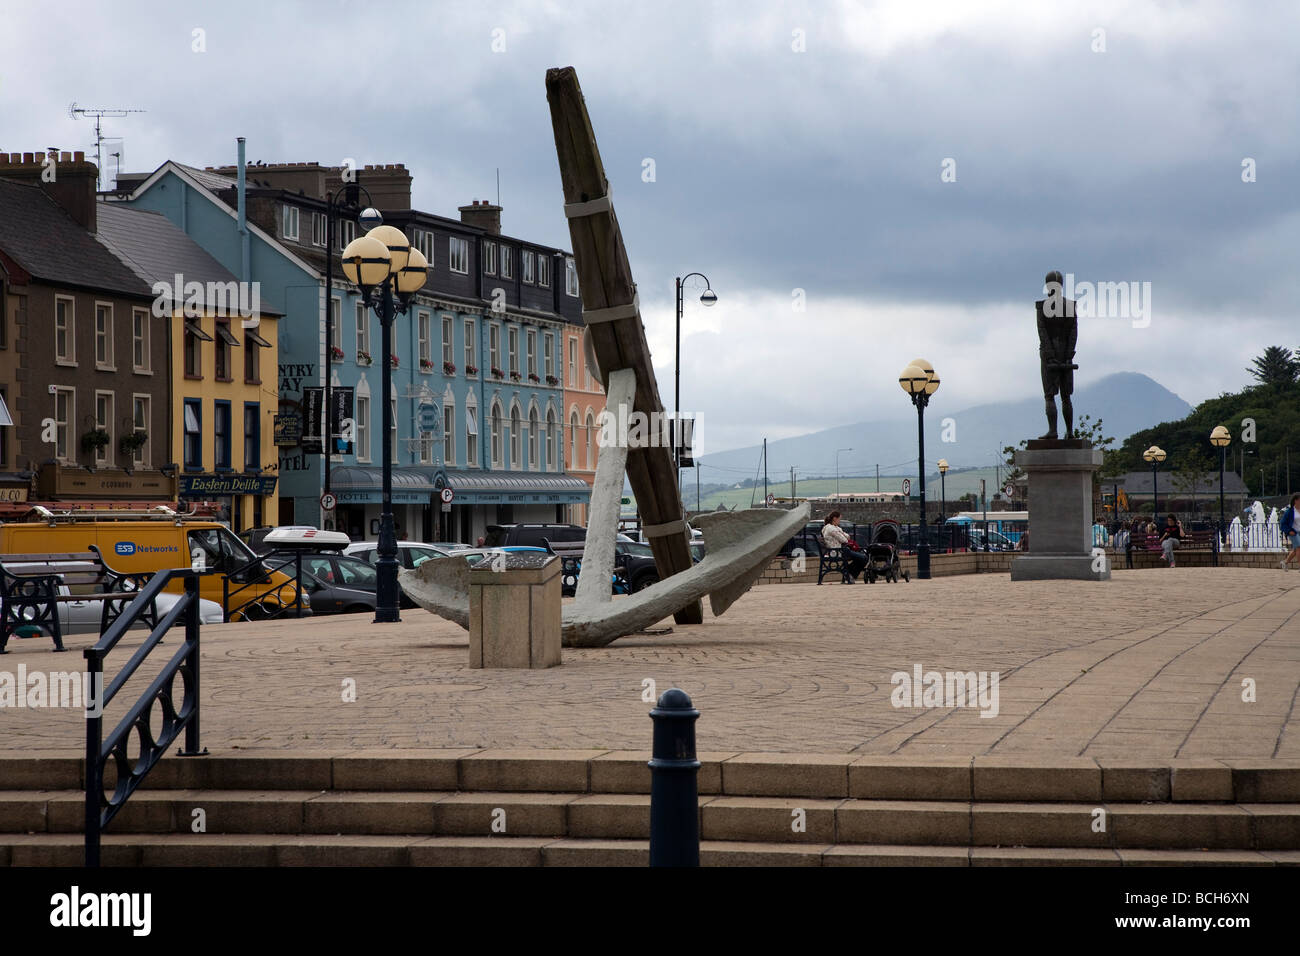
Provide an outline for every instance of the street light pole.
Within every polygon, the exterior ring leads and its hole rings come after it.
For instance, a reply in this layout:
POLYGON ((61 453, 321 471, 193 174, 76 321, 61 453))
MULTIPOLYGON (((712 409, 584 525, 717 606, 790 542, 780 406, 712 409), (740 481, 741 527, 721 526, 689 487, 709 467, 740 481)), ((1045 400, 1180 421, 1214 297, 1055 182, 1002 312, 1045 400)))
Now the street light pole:
POLYGON ((931 579, 930 551, 926 523, 925 469, 924 462, 924 411, 928 404, 930 396, 936 392, 940 384, 940 379, 929 362, 923 359, 915 359, 899 374, 899 383, 917 409, 918 415, 918 459, 920 502, 919 541, 917 547, 917 576, 919 580, 931 579))
POLYGON ((1225 513, 1224 488, 1224 474, 1226 467, 1226 452, 1231 439, 1229 430, 1224 426, 1218 425, 1212 431, 1210 437, 1211 444, 1220 448, 1221 454, 1219 501, 1219 516, 1214 551, 1214 566, 1219 566, 1219 551, 1222 546, 1224 533, 1225 513))
MULTIPOLYGON (((717 303, 717 296, 712 290, 708 278, 701 273, 694 272, 675 279, 675 358, 674 371, 675 387, 674 391, 673 446, 673 455, 675 475, 679 496, 681 492, 680 467, 681 451, 683 440, 680 413, 680 356, 681 328, 684 306, 684 281, 692 277, 697 276, 705 280, 706 288, 700 297, 700 302, 708 308, 717 303)), ((697 486, 698 484, 698 465, 697 470, 697 486)))
MULTIPOLYGON (((404 234, 392 226, 380 225, 350 243, 342 255, 344 274, 359 286, 364 300, 379 313, 383 348, 381 381, 382 395, 382 507, 376 566, 377 578, 375 623, 392 623, 400 620, 396 532, 392 511, 393 419, 391 388, 392 325, 397 313, 406 313, 414 296, 424 284, 427 277, 427 261, 419 250, 411 247, 404 234)), ((379 215, 367 208, 362 220, 374 221, 379 215)))

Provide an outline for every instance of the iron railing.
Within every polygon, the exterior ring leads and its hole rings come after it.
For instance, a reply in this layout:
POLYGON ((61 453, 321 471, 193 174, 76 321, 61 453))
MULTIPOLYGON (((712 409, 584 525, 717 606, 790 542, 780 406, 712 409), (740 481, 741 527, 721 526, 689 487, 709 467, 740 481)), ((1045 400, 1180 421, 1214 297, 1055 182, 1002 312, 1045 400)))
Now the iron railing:
POLYGON ((186 734, 182 757, 207 753, 200 750, 200 620, 199 573, 191 569, 173 569, 155 573, 95 645, 85 650, 88 678, 86 722, 85 866, 100 866, 102 832, 183 730, 186 734), (183 621, 186 640, 107 737, 103 737, 103 712, 171 627, 183 621), (182 598, 151 629, 148 636, 105 689, 104 685, 104 660, 128 630, 148 613, 158 595, 171 581, 183 581, 182 598), (105 770, 111 758, 117 771, 114 792, 106 798, 104 791, 105 770), (162 706, 162 723, 156 734, 151 722, 155 702, 162 706), (133 760, 128 752, 128 743, 133 731, 138 739, 138 754, 133 760), (174 681, 179 674, 184 693, 178 704, 174 681))
POLYGON ((228 622, 234 619, 251 620, 263 620, 285 616, 293 608, 295 617, 301 617, 303 610, 303 586, 302 551, 261 555, 223 577, 223 621, 228 622), (288 600, 283 591, 291 586, 286 582, 275 583, 274 574, 283 571, 294 580, 292 600, 288 600), (232 589, 231 582, 242 578, 245 582, 232 589), (277 564, 273 563, 278 559, 283 559, 277 564), (240 602, 232 606, 232 601, 240 602))

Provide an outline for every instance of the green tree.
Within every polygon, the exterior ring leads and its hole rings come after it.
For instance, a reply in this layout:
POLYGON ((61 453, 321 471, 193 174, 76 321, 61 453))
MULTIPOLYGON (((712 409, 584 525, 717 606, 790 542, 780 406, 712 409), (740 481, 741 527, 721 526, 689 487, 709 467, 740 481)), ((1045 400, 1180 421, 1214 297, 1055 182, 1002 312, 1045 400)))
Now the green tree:
POLYGON ((1250 375, 1262 384, 1269 386, 1287 386, 1295 383, 1300 376, 1300 358, 1289 349, 1281 346, 1268 346, 1264 353, 1253 360, 1253 366, 1247 369, 1250 375))

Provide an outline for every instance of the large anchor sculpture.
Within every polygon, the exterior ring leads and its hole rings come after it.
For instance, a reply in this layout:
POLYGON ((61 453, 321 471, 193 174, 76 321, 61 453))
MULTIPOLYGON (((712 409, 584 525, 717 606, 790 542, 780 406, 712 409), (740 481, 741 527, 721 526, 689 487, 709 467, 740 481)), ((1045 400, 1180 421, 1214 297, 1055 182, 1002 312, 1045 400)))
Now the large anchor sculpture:
MULTIPOLYGON (((631 444, 631 421, 658 421, 663 413, 629 262, 586 106, 573 67, 548 70, 546 83, 575 261, 580 281, 589 363, 602 376, 609 413, 593 486, 585 548, 575 600, 562 610, 562 636, 564 647, 596 647, 641 630, 672 614, 679 625, 703 622, 701 599, 708 594, 713 615, 721 615, 756 581, 774 554, 809 518, 807 503, 790 510, 756 509, 700 515, 693 522, 704 534, 708 552, 702 561, 694 565, 689 547, 690 537, 670 447, 654 441, 631 444), (624 475, 631 484, 661 579, 657 584, 614 602, 610 593, 624 475)), ((401 586, 422 608, 469 628, 469 567, 465 561, 439 559, 400 573, 401 586)))

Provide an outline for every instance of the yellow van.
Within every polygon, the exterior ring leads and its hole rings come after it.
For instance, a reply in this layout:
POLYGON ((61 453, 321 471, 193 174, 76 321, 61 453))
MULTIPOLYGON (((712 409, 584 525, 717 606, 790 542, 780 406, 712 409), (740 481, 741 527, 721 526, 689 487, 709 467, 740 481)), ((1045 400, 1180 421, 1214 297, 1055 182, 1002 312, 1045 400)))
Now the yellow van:
MULTIPOLYGON (((122 572, 151 572, 192 566, 205 572, 200 578, 200 597, 224 606, 225 582, 229 580, 230 620, 260 619, 294 603, 296 591, 293 577, 255 562, 258 557, 224 525, 213 521, 191 520, 171 511, 154 514, 99 512, 56 513, 40 508, 29 521, 0 524, 0 560, 7 554, 85 553, 95 544, 107 565, 122 572)), ((308 597, 303 593, 304 612, 309 608, 308 597)), ((179 582, 167 590, 180 592, 179 582)))

